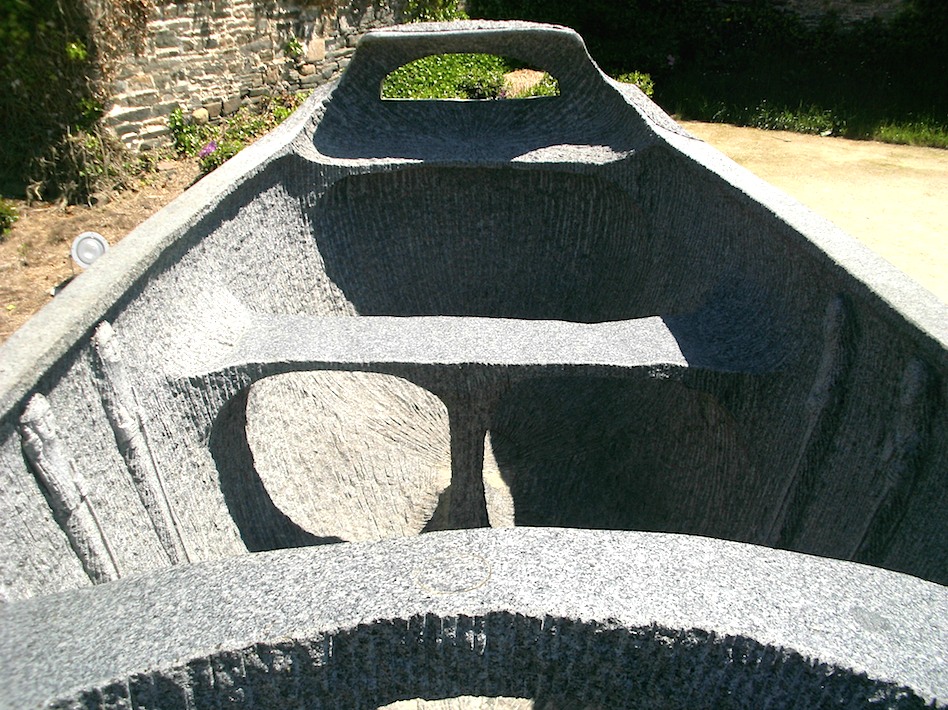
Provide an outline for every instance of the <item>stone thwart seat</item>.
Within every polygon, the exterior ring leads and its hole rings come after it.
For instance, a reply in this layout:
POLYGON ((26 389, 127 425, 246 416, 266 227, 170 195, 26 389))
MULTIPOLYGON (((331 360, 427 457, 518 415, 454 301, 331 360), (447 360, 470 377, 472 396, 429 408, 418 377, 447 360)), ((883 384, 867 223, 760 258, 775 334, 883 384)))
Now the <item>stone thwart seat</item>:
MULTIPOLYGON (((660 316, 601 323, 438 316, 404 317, 368 316, 353 318, 270 315, 256 317, 235 345, 209 371, 192 374, 187 378, 193 383, 203 382, 240 392, 258 380, 287 372, 325 370, 373 372, 401 377, 435 393, 446 404, 451 436, 452 506, 448 527, 489 526, 483 479, 483 443, 501 399, 521 380, 559 375, 628 378, 682 379, 676 371, 690 367, 674 335, 660 316)), ((730 370, 725 356, 716 358, 704 353, 697 364, 737 374, 747 362, 737 361, 730 370)))
POLYGON ((936 706, 948 696, 948 314, 944 305, 847 236, 686 133, 638 90, 602 75, 573 31, 534 23, 469 23, 402 26, 365 35, 343 79, 318 91, 291 120, 196 185, 92 266, 0 349, 0 591, 0 707, 374 707, 397 699, 508 695, 562 707, 936 706), (496 52, 554 74, 562 95, 519 101, 388 101, 379 94, 384 76, 413 59, 443 52, 496 52))

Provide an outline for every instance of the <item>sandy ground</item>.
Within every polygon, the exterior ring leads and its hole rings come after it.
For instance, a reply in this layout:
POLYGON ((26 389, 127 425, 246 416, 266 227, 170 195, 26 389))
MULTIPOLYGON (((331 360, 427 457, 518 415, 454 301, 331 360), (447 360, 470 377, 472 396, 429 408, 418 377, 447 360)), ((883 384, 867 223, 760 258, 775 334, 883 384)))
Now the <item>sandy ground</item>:
MULTIPOLYGON (((687 122, 686 129, 843 228, 948 303, 948 151, 755 130, 724 125, 687 122)), ((26 321, 29 316, 52 299, 51 289, 75 272, 68 252, 73 238, 84 230, 99 231, 113 244, 144 219, 182 192, 198 174, 193 161, 166 161, 135 190, 123 193, 104 206, 65 208, 42 204, 29 207, 18 201, 21 218, 0 243, 0 342, 26 321)))
POLYGON ((21 216, 0 242, 0 343, 36 311, 52 299, 51 291, 80 270, 70 258, 70 247, 76 236, 85 231, 96 231, 106 238, 110 245, 114 245, 136 226, 177 196, 197 178, 199 171, 195 160, 168 161, 161 162, 156 173, 148 175, 131 190, 115 194, 111 202, 93 207, 79 205, 67 207, 42 203, 28 206, 23 200, 13 200, 21 216))
POLYGON ((736 127, 720 124, 683 122, 689 132, 716 147, 735 161, 839 226, 948 303, 948 151, 736 127))

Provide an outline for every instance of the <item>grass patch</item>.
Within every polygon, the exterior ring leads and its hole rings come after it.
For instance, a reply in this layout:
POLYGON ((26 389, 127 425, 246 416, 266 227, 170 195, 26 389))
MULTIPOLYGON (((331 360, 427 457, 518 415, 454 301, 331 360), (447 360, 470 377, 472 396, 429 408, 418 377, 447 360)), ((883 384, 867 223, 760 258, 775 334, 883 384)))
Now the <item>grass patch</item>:
POLYGON ((487 54, 449 53, 424 57, 408 63, 392 72, 383 80, 380 93, 383 99, 448 100, 452 99, 469 100, 522 99, 528 98, 558 96, 560 92, 557 80, 545 72, 540 81, 522 90, 511 93, 505 86, 505 74, 519 69, 530 68, 510 58, 487 54))
POLYGON ((880 125, 875 129, 870 138, 889 143, 933 147, 948 149, 948 124, 930 119, 926 121, 912 121, 904 123, 887 123, 880 125))

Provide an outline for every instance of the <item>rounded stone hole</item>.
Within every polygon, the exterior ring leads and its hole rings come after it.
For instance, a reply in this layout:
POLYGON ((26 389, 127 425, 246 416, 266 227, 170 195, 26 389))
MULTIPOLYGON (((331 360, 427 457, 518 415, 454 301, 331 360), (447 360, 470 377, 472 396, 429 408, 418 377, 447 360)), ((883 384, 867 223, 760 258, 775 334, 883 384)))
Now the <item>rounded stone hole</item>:
MULTIPOLYGON (((290 373, 266 378, 251 386, 247 407, 247 437, 256 470, 274 505, 305 531, 319 537, 339 538, 344 541, 367 541, 415 535, 429 530, 450 528, 451 453, 447 407, 434 394, 402 378, 378 373, 321 371, 290 373)), ((512 501, 491 454, 489 436, 485 444, 485 483, 491 522, 496 526, 513 524, 512 501)))

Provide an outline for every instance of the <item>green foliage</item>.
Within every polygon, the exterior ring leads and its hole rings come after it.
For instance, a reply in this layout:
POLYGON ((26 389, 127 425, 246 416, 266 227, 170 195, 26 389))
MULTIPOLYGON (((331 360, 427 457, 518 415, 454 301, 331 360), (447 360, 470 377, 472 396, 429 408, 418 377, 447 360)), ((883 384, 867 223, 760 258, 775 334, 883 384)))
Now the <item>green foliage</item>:
POLYGON ((88 58, 88 51, 85 45, 82 41, 72 41, 67 43, 65 49, 67 59, 72 62, 85 62, 88 58))
POLYGON ((307 98, 310 92, 267 97, 256 112, 249 107, 242 107, 233 115, 223 119, 217 124, 198 124, 184 116, 182 109, 174 109, 169 118, 169 125, 175 149, 179 155, 197 158, 203 173, 211 172, 255 140, 281 123, 307 98))
POLYGON ((64 195, 70 200, 83 198, 83 194, 70 194, 59 182, 78 183, 78 175, 62 176, 48 173, 63 165, 62 156, 72 151, 70 135, 90 128, 89 107, 101 99, 92 80, 95 75, 89 37, 88 20, 78 3, 61 3, 54 0, 4 0, 4 11, 0 13, 0 84, 5 88, 0 94, 0 134, 5 138, 0 144, 0 174, 4 191, 21 191, 29 184, 34 196, 64 195))
POLYGON ((646 96, 651 97, 654 95, 654 82, 650 74, 634 71, 632 72, 624 72, 619 74, 614 77, 617 81, 624 83, 633 84, 637 86, 646 96))
POLYGON ((298 37, 294 36, 287 40, 284 46, 284 51, 287 56, 294 58, 301 57, 304 51, 302 43, 298 37))
POLYGON ((170 113, 168 121, 174 148, 181 155, 194 157, 211 139, 214 134, 214 128, 208 124, 198 124, 185 117, 181 108, 176 108, 170 113))
POLYGON ((749 119, 743 122, 754 127, 770 130, 783 130, 809 134, 819 134, 825 136, 844 133, 846 129, 846 119, 836 115, 831 111, 814 106, 799 106, 795 109, 771 107, 765 100, 758 106, 749 119))
POLYGON ((76 107, 78 116, 76 123, 79 128, 89 129, 93 128, 104 114, 104 107, 102 103, 99 99, 91 97, 83 97, 77 101, 76 107))
POLYGON ((202 173, 206 174, 221 166, 225 162, 235 155, 248 145, 246 142, 231 138, 222 138, 219 142, 215 140, 210 142, 198 153, 199 163, 202 173))
POLYGON ((941 122, 933 118, 918 120, 909 120, 903 123, 885 123, 877 126, 870 138, 890 143, 933 147, 948 149, 948 122, 943 118, 941 122))
POLYGON ((128 160, 117 141, 104 137, 99 125, 107 99, 108 67, 127 47, 135 44, 132 36, 142 36, 148 8, 148 0, 110 0, 106 3, 90 3, 79 0, 0 0, 0 87, 0 136, 0 190, 11 193, 26 191, 31 198, 45 199, 58 198, 71 202, 85 201, 92 194, 120 182, 121 165, 128 160), (95 7, 95 19, 89 15, 95 7))
POLYGON ((468 19, 468 15, 464 11, 459 0, 405 0, 404 15, 409 22, 434 21, 439 22, 468 19))
POLYGON ((89 202, 95 194, 127 187, 136 171, 125 148, 118 139, 104 131, 101 127, 95 125, 89 128, 67 127, 67 131, 34 156, 30 164, 31 174, 39 177, 29 185, 28 197, 32 199, 44 199, 57 198, 68 203, 89 202))
MULTIPOLYGON (((277 100, 271 100, 267 105, 270 112, 276 125, 286 120, 296 109, 303 102, 302 94, 293 96, 292 101, 285 98, 281 101, 277 100)), ((305 96, 309 96, 310 92, 305 92, 305 96)))
POLYGON ((0 199, 0 240, 11 229, 13 224, 18 220, 19 216, 17 209, 14 205, 5 200, 0 199))
POLYGON ((444 54, 425 57, 406 64, 390 74, 382 81, 381 96, 387 99, 497 99, 502 93, 504 73, 510 70, 509 64, 499 56, 486 54, 444 54))

